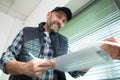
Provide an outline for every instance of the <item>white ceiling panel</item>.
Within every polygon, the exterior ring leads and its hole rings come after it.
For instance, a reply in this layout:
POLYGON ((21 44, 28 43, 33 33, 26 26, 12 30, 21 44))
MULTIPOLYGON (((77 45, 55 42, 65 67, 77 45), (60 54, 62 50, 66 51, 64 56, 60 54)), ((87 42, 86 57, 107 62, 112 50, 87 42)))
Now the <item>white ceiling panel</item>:
POLYGON ((6 13, 8 9, 8 7, 2 4, 0 4, 0 11, 6 13))
POLYGON ((11 16, 16 17, 22 20, 25 20, 32 12, 38 5, 41 1, 42 0, 0 0, 0 11, 5 13, 11 16))
POLYGON ((34 9, 35 8, 36 8, 41 0, 15 0, 11 7, 12 9, 19 12, 20 13, 25 15, 26 16, 30 14, 34 9))
POLYGON ((7 14, 16 18, 18 18, 22 20, 25 20, 27 17, 28 16, 15 10, 10 8, 8 12, 5 14, 7 14))
POLYGON ((4 4, 2 5, 9 7, 12 3, 14 0, 0 0, 0 4, 4 4))

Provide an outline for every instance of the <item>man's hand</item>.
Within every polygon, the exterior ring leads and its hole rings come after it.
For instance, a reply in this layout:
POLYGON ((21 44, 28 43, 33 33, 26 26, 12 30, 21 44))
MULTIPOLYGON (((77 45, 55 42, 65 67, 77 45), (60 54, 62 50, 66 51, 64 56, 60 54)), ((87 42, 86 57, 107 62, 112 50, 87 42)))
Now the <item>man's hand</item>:
MULTIPOLYGON (((106 44, 103 44, 101 47, 106 53, 114 59, 120 59, 120 47, 110 45, 106 44)), ((105 41, 116 42, 114 43, 119 43, 117 39, 113 38, 106 38, 105 41)))
POLYGON ((21 62, 14 60, 10 60, 6 65, 6 69, 7 73, 14 75, 26 75, 32 77, 38 77, 42 76, 42 74, 48 70, 53 69, 57 66, 56 65, 55 61, 50 60, 38 59, 34 59, 36 60, 32 60, 27 62, 21 62))
POLYGON ((45 72, 50 69, 54 69, 56 65, 55 62, 49 60, 37 59, 35 60, 29 61, 24 64, 23 70, 23 74, 31 77, 39 77, 45 72))

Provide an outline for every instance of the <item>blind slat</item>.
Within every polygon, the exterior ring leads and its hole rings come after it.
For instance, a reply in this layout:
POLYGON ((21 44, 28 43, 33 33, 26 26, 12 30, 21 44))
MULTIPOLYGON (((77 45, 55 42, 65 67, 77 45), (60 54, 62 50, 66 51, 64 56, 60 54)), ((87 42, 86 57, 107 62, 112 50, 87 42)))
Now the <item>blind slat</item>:
MULTIPOLYGON (((78 47, 80 43, 84 41, 93 41, 102 40, 106 38, 107 37, 118 37, 116 38, 120 39, 120 11, 116 5, 115 6, 114 0, 97 0, 96 2, 84 10, 73 18, 60 32, 62 34, 66 36, 69 40, 70 50, 71 52, 77 50, 77 45, 78 47)), ((120 67, 120 61, 115 62, 113 59, 113 64, 100 65, 92 68, 90 70, 84 77, 81 77, 76 80, 83 78, 83 80, 108 80, 112 79, 114 80, 116 77, 116 79, 120 79, 120 70, 119 65, 120 67)), ((95 59, 90 57, 92 56, 87 56, 85 60, 86 60, 86 64, 88 60, 92 62, 95 59)), ((80 57, 82 59, 83 59, 81 55, 80 57)))

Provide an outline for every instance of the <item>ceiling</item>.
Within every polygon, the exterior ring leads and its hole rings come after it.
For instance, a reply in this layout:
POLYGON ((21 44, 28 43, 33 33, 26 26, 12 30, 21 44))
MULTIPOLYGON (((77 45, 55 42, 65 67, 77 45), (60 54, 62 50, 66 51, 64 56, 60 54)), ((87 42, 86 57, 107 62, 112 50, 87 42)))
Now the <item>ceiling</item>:
POLYGON ((0 11, 1 11, 11 16, 13 16, 21 19, 22 20, 23 20, 28 17, 33 10, 37 7, 41 0, 0 0, 0 11))
MULTIPOLYGON (((28 18, 35 8, 39 5, 41 1, 44 1, 42 0, 0 0, 0 11, 6 14, 20 19, 24 21, 27 17, 28 18)), ((73 13, 77 11, 78 9, 82 7, 87 3, 90 1, 94 1, 92 0, 69 0, 69 1, 65 6, 69 7, 72 11, 73 13)))

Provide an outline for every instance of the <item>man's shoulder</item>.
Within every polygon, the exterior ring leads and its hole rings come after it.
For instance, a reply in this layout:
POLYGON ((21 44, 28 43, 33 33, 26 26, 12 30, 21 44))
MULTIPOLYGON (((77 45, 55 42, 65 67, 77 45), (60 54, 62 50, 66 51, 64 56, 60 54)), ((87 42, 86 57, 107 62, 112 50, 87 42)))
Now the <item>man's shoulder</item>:
POLYGON ((26 32, 31 31, 29 32, 33 31, 37 31, 38 29, 38 27, 24 27, 23 30, 23 32, 28 31, 26 32))
POLYGON ((37 29, 39 27, 24 27, 23 30, 25 30, 28 29, 26 30, 31 29, 37 29))
POLYGON ((32 34, 30 35, 37 34, 38 34, 39 30, 38 31, 38 27, 24 27, 23 30, 23 34, 30 34, 28 35, 32 34))
POLYGON ((58 33, 56 33, 60 36, 59 37, 65 40, 68 40, 68 38, 62 34, 58 33))

